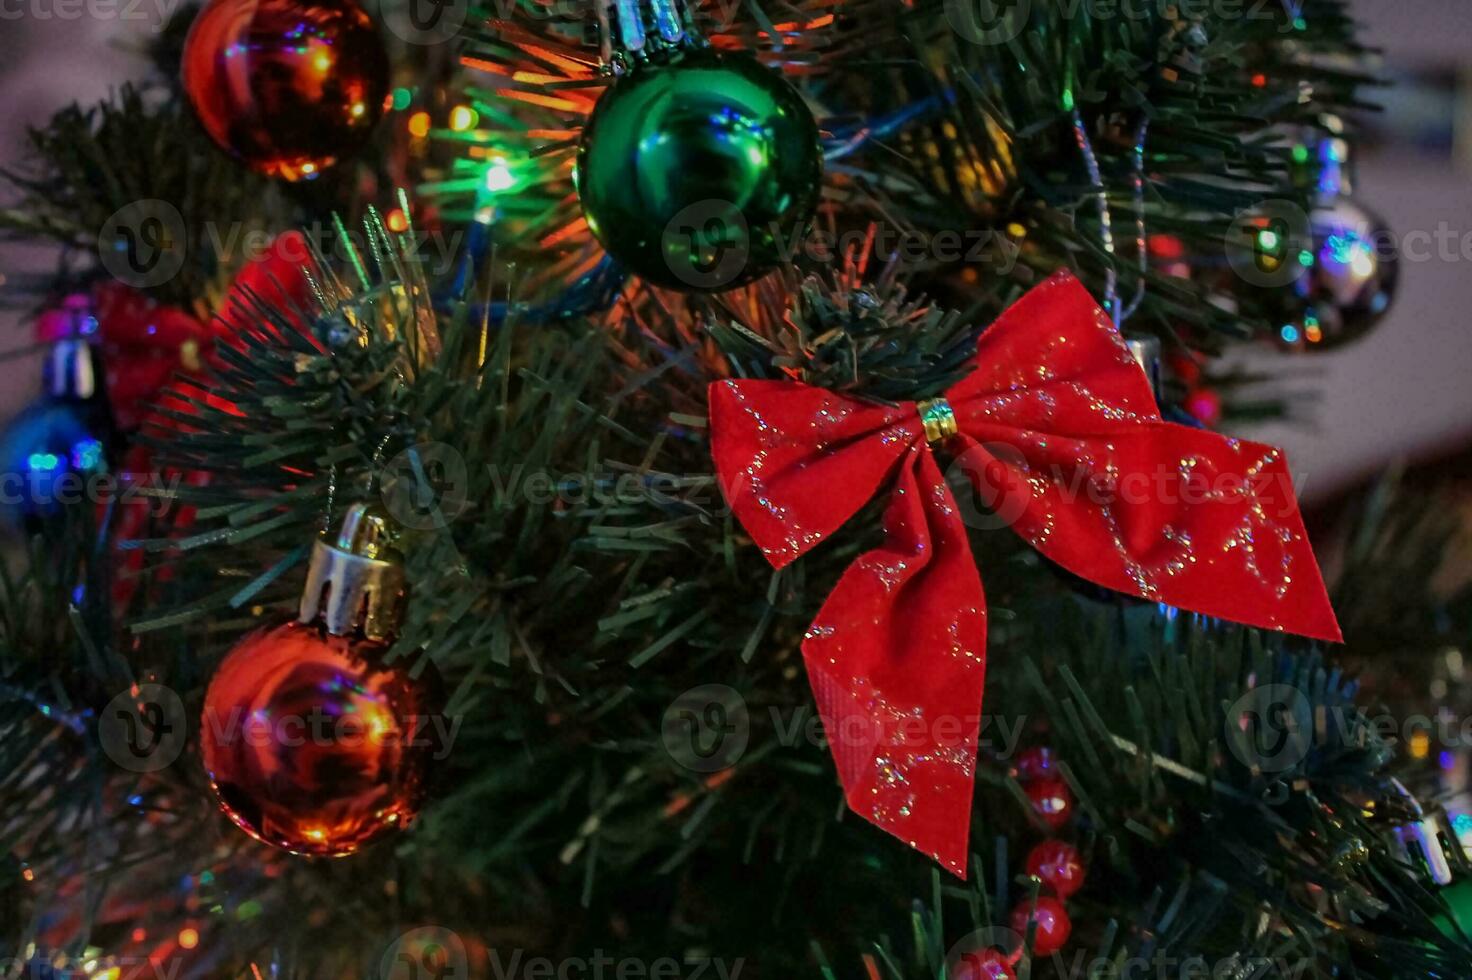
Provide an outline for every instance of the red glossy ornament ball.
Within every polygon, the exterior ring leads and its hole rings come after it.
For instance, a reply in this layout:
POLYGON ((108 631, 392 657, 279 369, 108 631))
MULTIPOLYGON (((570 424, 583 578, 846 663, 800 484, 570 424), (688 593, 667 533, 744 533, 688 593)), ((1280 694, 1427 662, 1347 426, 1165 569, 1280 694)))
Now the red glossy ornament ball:
POLYGON ((1071 933, 1071 922, 1061 901, 1048 896, 1038 896, 1035 910, 1030 901, 1025 901, 1013 909, 1010 926, 1020 935, 1025 936, 1030 922, 1036 920, 1036 928, 1032 948, 1034 956, 1045 957, 1063 949, 1071 933))
POLYGON ((946 973, 947 980, 1015 980, 1015 974, 1002 953, 995 948, 964 954, 946 973))
POLYGON ((315 626, 294 622, 248 636, 221 663, 206 692, 201 735, 205 768, 222 810, 252 837, 295 853, 316 856, 343 856, 413 821, 423 803, 429 768, 437 750, 437 733, 443 732, 439 685, 429 666, 416 681, 400 665, 385 666, 381 660, 388 644, 333 636, 315 626))
POLYGON ((1217 425, 1222 420, 1223 406, 1221 396, 1216 392, 1207 388, 1198 388, 1188 394, 1184 407, 1189 414, 1204 425, 1210 427, 1217 425))
POLYGON ((1034 847, 1027 857, 1026 866, 1028 874, 1038 877, 1061 899, 1067 899, 1081 888, 1085 881, 1086 871, 1076 848, 1062 841, 1046 841, 1034 847))
POLYGON ((391 70, 383 42, 368 15, 354 0, 211 0, 192 25, 183 53, 183 86, 202 124, 213 140, 257 172, 291 181, 309 179, 360 149, 384 112, 391 70))
POLYGON ((1054 778, 1035 781, 1025 784, 1024 788, 1036 811, 1046 824, 1053 829, 1061 828, 1071 818, 1073 810, 1073 802, 1070 790, 1063 780, 1054 778))
POLYGON ((1201 379, 1202 373, 1201 366, 1192 355, 1184 352, 1174 352, 1168 356, 1168 366, 1171 374, 1183 384, 1188 387, 1193 388, 1197 386, 1201 379))
POLYGON ((1056 757, 1053 751, 1046 747, 1031 747, 1019 753, 1016 764, 1017 778, 1024 783, 1047 779, 1057 779, 1059 775, 1056 757))

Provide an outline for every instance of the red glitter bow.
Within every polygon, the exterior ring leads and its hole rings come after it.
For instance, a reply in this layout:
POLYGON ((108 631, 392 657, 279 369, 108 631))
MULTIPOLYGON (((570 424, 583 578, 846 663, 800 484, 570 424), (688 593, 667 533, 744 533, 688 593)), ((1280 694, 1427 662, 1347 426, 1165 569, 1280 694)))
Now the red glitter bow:
POLYGON ((1340 633, 1300 516, 1281 450, 1162 421, 1148 380, 1108 318, 1078 281, 1062 272, 1028 293, 981 336, 972 372, 938 399, 885 406, 793 381, 730 380, 714 383, 709 392, 714 462, 733 513, 775 567, 783 567, 825 540, 884 486, 892 486, 882 545, 851 563, 805 635, 803 657, 848 803, 857 813, 964 877, 985 666, 986 610, 982 585, 967 539, 967 524, 1007 523, 1053 562, 1099 585, 1206 615, 1338 642, 1340 633), (966 472, 988 514, 962 515, 931 448, 940 443, 966 472))
MULTIPOLYGON (((238 272, 207 333, 201 327, 203 363, 217 363, 222 346, 245 350, 239 335, 252 331, 272 337, 278 332, 268 321, 252 316, 253 303, 266 303, 310 338, 295 312, 307 305, 311 292, 304 268, 310 250, 302 233, 292 231, 276 236, 266 250, 246 263, 238 272)), ((135 410, 143 428, 158 440, 200 430, 186 421, 198 414, 200 404, 240 417, 242 413, 233 403, 214 393, 207 378, 194 373, 180 374, 171 371, 129 391, 130 396, 143 407, 135 410)), ((104 320, 103 330, 114 343, 120 338, 138 344, 142 336, 157 337, 167 350, 201 339, 184 329, 183 314, 160 309, 137 293, 131 302, 120 294, 112 309, 129 315, 104 320), (139 319, 131 313, 140 310, 168 327, 138 329, 139 319)), ((145 562, 145 552, 135 544, 148 536, 151 514, 158 502, 146 496, 129 496, 118 511, 116 540, 124 546, 112 590, 117 608, 126 608, 136 594, 145 562)), ((209 485, 210 474, 203 471, 159 471, 151 448, 142 442, 130 446, 125 462, 123 479, 135 482, 155 480, 166 486, 181 482, 197 488, 209 485)), ((196 518, 195 507, 180 507, 173 515, 172 533, 178 535, 192 527, 196 518)), ((156 570, 157 581, 168 581, 174 570, 162 564, 156 570)), ((115 388, 109 398, 119 397, 115 388)))

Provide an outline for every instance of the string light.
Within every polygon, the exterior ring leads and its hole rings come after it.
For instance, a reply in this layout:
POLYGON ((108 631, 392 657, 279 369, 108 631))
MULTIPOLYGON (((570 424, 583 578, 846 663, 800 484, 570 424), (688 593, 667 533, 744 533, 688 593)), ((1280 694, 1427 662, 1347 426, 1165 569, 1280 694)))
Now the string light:
POLYGON ((515 179, 505 159, 498 157, 493 160, 492 164, 487 170, 485 176, 485 186, 486 190, 494 193, 509 190, 515 185, 515 179))
POLYGON ((455 107, 450 114, 449 123, 451 130, 458 132, 463 132, 474 128, 479 122, 478 114, 468 106, 462 105, 455 107))

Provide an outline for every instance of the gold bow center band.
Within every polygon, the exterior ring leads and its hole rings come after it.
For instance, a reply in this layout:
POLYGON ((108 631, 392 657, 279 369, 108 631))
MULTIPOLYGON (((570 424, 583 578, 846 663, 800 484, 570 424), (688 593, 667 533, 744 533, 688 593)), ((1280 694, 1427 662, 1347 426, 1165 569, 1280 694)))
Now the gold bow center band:
POLYGON ((927 441, 934 446, 958 434, 958 424, 954 413, 946 398, 935 398, 917 402, 917 409, 923 424, 927 441))

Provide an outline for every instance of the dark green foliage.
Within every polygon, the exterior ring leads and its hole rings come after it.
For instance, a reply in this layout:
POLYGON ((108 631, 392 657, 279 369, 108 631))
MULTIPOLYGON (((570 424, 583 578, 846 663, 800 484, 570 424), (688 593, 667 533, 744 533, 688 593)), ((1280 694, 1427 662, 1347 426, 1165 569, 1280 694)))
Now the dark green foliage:
POLYGON ((739 376, 799 378, 809 384, 887 401, 934 398, 964 376, 974 355, 980 329, 955 312, 937 309, 922 297, 910 297, 905 286, 897 281, 893 262, 872 283, 860 281, 852 269, 831 283, 815 276, 789 289, 791 308, 777 314, 787 328, 762 336, 732 319, 712 324, 712 333, 739 376))
MULTIPOLYGON (((1078 600, 1004 534, 979 534, 975 544, 988 576, 993 625, 972 884, 937 879, 930 865, 844 811, 826 749, 805 735, 813 710, 796 649, 803 627, 866 533, 847 532, 792 569, 774 574, 727 517, 710 475, 701 417, 675 413, 725 368, 696 341, 673 349, 632 328, 488 331, 461 307, 441 320, 442 355, 421 364, 415 287, 394 277, 392 253, 381 252, 367 288, 346 289, 319 270, 327 302, 309 314, 314 341, 294 329, 299 313, 256 310, 260 324, 205 386, 244 414, 198 406, 178 420, 200 431, 156 445, 168 463, 213 475, 183 499, 202 508, 186 539, 155 543, 174 577, 135 630, 145 650, 189 649, 198 667, 164 675, 196 703, 209 665, 243 630, 293 605, 307 542, 350 501, 383 494, 391 509, 404 501, 383 481, 404 476, 394 456, 463 461, 465 494, 434 485, 408 544, 413 601, 399 651, 426 653, 449 680, 460 731, 424 823, 378 860, 325 867, 282 858, 281 887, 323 896, 322 943, 293 952, 298 969, 329 975, 428 915, 509 955, 586 956, 601 947, 631 958, 695 955, 746 960, 749 976, 809 975, 816 957, 855 977, 866 954, 885 978, 933 978, 950 947, 981 926, 1001 923, 1029 886, 1013 878, 1039 830, 1007 765, 1015 740, 1057 748, 1078 801, 1077 834, 1092 883, 1072 904, 1077 934, 1066 958, 1275 959, 1316 978, 1353 962, 1361 977, 1398 977, 1468 960, 1465 945, 1426 946, 1437 903, 1385 843, 1388 749, 1363 724, 1341 677, 1274 637, 1078 600), (1333 724, 1293 767, 1264 775, 1232 743, 1240 700, 1265 679, 1294 684, 1333 724), (667 713, 683 691, 708 683, 735 689, 749 721, 750 743, 732 769, 687 768, 667 741, 667 713), (1356 923, 1352 937, 1327 923, 1309 882, 1356 923), (384 861, 392 864, 396 905, 367 900, 381 888, 384 861), (1255 929, 1266 908, 1290 929, 1255 929), (1371 800, 1383 809, 1374 826, 1359 811, 1371 800), (1345 864, 1358 841, 1369 856, 1345 864)), ((863 362, 886 376, 883 335, 909 335, 918 350, 944 352, 970 335, 944 314, 876 319, 872 332, 836 315, 841 295, 811 282, 800 307, 818 323, 848 328, 863 362)), ((175 846, 220 877, 262 853, 227 828, 175 846)), ((261 894, 270 912, 231 938, 239 956, 279 946, 280 910, 246 877, 229 900, 261 894)), ((755 323, 731 335, 798 368, 805 348, 755 323)), ((211 819, 204 793, 181 800, 180 828, 211 819)))
MULTIPOLYGON (((1178 236, 1200 273, 1189 282, 1149 271, 1134 329, 1184 335, 1193 346, 1217 347, 1223 335, 1265 332, 1271 317, 1261 295, 1226 269, 1224 247, 1233 217, 1270 199, 1308 207, 1307 191, 1293 175, 1289 153, 1292 137, 1360 104, 1357 89, 1369 81, 1353 57, 1361 53, 1339 2, 1306 2, 1296 23, 1284 4, 1124 4, 1099 7, 1087 4, 1015 4, 1028 17, 989 34, 969 19, 989 4, 923 0, 900 14, 896 32, 909 50, 884 47, 859 52, 833 70, 844 98, 853 97, 868 113, 893 111, 930 96, 945 107, 866 149, 852 162, 862 182, 882 184, 883 210, 932 235, 949 228, 1002 230, 1015 222, 1026 234, 1009 233, 1020 265, 1041 272, 1071 264, 1097 295, 1103 295, 1106 269, 1119 276, 1118 292, 1127 305, 1141 284, 1135 221, 1143 219, 1146 234, 1178 236), (1134 142, 1145 123, 1143 213, 1133 197, 1134 142), (1098 160, 1102 185, 1093 185, 1074 130, 1074 109, 1098 160), (1116 250, 1106 251, 1098 204, 1100 191, 1107 196, 1116 250), (1237 300, 1235 315, 1204 300, 1215 295, 1237 300)), ((989 300, 997 305, 1010 299, 1005 288, 989 300)), ((948 282, 958 269, 937 269, 948 282)), ((986 297, 989 286, 984 275, 977 289, 986 297)))
POLYGON ((191 309, 207 309, 211 294, 221 288, 220 278, 242 259, 225 253, 253 229, 271 231, 283 228, 287 209, 263 179, 247 173, 209 142, 179 99, 159 90, 123 86, 114 98, 85 109, 77 104, 61 111, 47 125, 30 131, 28 157, 17 169, 0 175, 20 196, 14 206, 0 210, 0 234, 52 242, 79 261, 77 276, 95 275, 99 237, 108 219, 121 209, 141 201, 163 201, 185 216, 184 262, 178 274, 147 291, 157 300, 191 309))
MULTIPOLYGON (((1397 978, 1468 975, 1472 946, 1435 930, 1442 903, 1388 837, 1410 809, 1387 778, 1391 752, 1355 705, 1353 686, 1303 643, 1139 606, 1082 598, 1006 531, 972 535, 986 579, 992 637, 970 882, 955 881, 845 810, 827 747, 809 736, 814 712, 798 644, 841 570, 878 534, 877 505, 801 562, 775 573, 728 514, 710 467, 705 386, 727 375, 791 377, 878 400, 924 398, 955 383, 982 328, 1036 274, 1072 263, 1097 291, 1112 264, 1126 299, 1134 293, 1129 132, 1149 114, 1146 225, 1210 253, 1239 207, 1300 191, 1263 130, 1353 106, 1358 76, 1307 56, 1357 54, 1341 3, 1306 3, 1303 30, 1212 15, 1193 25, 1146 4, 1141 19, 1091 21, 1087 5, 1034 4, 1030 28, 1004 45, 968 45, 949 30, 940 0, 900 6, 857 0, 792 53, 816 67, 813 92, 836 120, 873 116, 934 96, 937 106, 840 161, 831 228, 860 231, 877 217, 910 232, 1023 227, 1017 273, 966 277, 946 262, 920 262, 915 281, 964 312, 922 302, 895 265, 864 279, 860 255, 806 280, 794 269, 745 293, 695 304, 630 288, 615 313, 543 327, 476 314, 493 289, 473 288, 433 310, 430 284, 376 221, 349 269, 311 263, 316 296, 304 309, 275 309, 250 296, 238 311, 251 324, 141 437, 167 471, 208 476, 181 484, 173 503, 194 518, 148 532, 149 574, 128 610, 108 603, 109 541, 79 523, 50 529, 0 598, 0 917, 9 914, 6 850, 24 854, 46 886, 21 890, 30 905, 78 912, 74 957, 91 941, 115 948, 134 924, 173 932, 187 891, 216 977, 269 966, 281 977, 371 976, 395 935, 432 922, 485 944, 473 975, 496 975, 515 956, 717 959, 746 976, 940 980, 952 948, 1036 894, 1020 863, 1043 832, 1009 766, 1018 744, 1053 746, 1078 803, 1071 835, 1087 860, 1090 884, 1069 903, 1076 933, 1061 962, 1023 961, 1022 976, 1069 976, 1098 957, 1098 976, 1129 977, 1133 958, 1218 969, 1216 976, 1397 978), (356 860, 315 864, 263 850, 218 818, 192 753, 156 776, 122 772, 98 750, 92 717, 117 693, 145 677, 173 687, 196 713, 213 663, 247 630, 291 614, 311 543, 353 502, 379 499, 406 524, 411 604, 394 656, 433 662, 449 683, 457 737, 415 831, 356 860), (715 684, 749 728, 746 750, 726 768, 691 765, 677 725, 681 694, 715 684), (1264 772, 1242 721, 1268 683, 1292 686, 1317 722, 1300 756, 1264 772), (1070 95, 1097 150, 1121 246, 1112 261, 1099 244, 1098 210, 1071 132, 1070 95), (990 160, 1006 192, 977 195, 976 165, 990 160)), ((179 149, 199 141, 176 106, 157 110, 130 91, 114 106, 65 114, 35 139, 45 166, 20 182, 28 197, 0 222, 79 247, 127 194, 175 200, 189 220, 262 220, 257 182, 179 149)), ((1233 317, 1203 301, 1231 284, 1151 276, 1135 325, 1214 342, 1261 326, 1249 305, 1233 317)), ((509 225, 546 230, 531 209, 568 221, 569 198, 553 186, 511 201, 509 225)), ((1388 544, 1358 547, 1343 589, 1353 604, 1372 594, 1388 544)), ((198 303, 219 257, 191 250, 192 264, 159 298, 198 303)), ((735 36, 800 13, 745 5, 735 36)), ((517 121, 494 94, 477 93, 477 110, 513 130, 517 121)), ((1355 630, 1378 629, 1367 602, 1355 630)))

